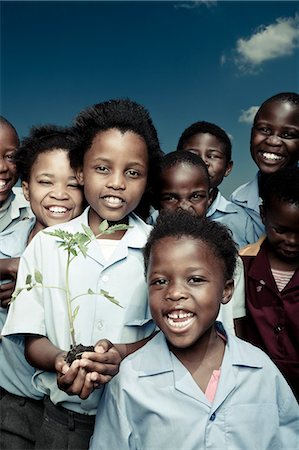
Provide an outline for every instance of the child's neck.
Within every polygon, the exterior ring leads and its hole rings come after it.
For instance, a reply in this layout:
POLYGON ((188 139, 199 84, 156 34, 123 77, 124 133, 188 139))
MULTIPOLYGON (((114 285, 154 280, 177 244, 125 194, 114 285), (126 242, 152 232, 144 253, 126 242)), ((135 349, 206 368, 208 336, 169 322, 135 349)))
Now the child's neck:
POLYGON ((205 338, 203 342, 198 342, 191 347, 180 349, 173 347, 169 344, 169 348, 176 356, 191 374, 193 378, 204 393, 214 370, 219 370, 221 366, 225 349, 225 342, 217 333, 215 328, 213 328, 212 332, 207 340, 205 338))

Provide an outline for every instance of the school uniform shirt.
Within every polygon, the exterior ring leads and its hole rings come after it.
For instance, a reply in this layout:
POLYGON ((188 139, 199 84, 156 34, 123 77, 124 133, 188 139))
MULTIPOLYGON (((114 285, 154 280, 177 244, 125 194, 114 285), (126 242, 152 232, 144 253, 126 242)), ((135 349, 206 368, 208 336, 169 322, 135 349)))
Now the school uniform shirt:
MULTIPOLYGON (((260 450, 297 449, 299 424, 298 405, 288 385, 274 364, 262 351, 246 342, 228 334, 216 395, 212 403, 208 399, 196 383, 190 373, 169 349, 164 334, 160 332, 142 348, 129 356, 122 362, 118 375, 106 385, 104 394, 99 405, 90 450, 127 450, 154 450, 169 449, 174 450, 225 449, 260 450)), ((225 333, 220 323, 216 323, 220 332, 225 333)))
POLYGON ((242 256, 245 272, 246 300, 246 315, 245 326, 246 337, 252 344, 256 345, 265 351, 279 368, 293 389, 299 401, 299 330, 298 326, 299 316, 299 269, 297 269, 290 280, 281 292, 279 291, 272 274, 267 253, 267 240, 262 241, 262 238, 259 242, 260 246, 260 250, 256 253, 257 245, 252 246, 252 252, 250 256, 250 246, 245 249, 242 256))
POLYGON ((228 200, 218 191, 216 198, 208 209, 206 217, 214 221, 224 224, 231 230, 234 240, 238 246, 240 248, 255 241, 255 235, 254 228, 251 220, 248 214, 242 208, 228 200))
POLYGON ((0 233, 7 229, 12 227, 21 220, 33 217, 29 202, 25 198, 21 187, 13 187, 12 192, 6 200, 0 207, 0 233))
MULTIPOLYGON (((95 345, 99 339, 106 338, 115 343, 128 343, 137 341, 151 334, 155 328, 148 306, 142 251, 151 228, 132 213, 129 217, 129 224, 132 228, 128 229, 108 261, 103 256, 99 242, 95 239, 89 245, 86 257, 80 252, 70 265, 69 280, 73 311, 78 311, 74 323, 76 342, 85 345, 95 345), (99 293, 102 288, 118 300, 122 307, 115 305, 102 295, 88 294, 90 292, 99 293)), ((43 275, 43 288, 39 287, 22 291, 11 305, 2 335, 31 334, 45 336, 55 345, 64 350, 69 350, 71 343, 66 301, 64 291, 55 287, 65 288, 65 277, 67 252, 59 246, 60 240, 45 233, 59 229, 72 233, 83 232, 82 224, 88 226, 88 207, 82 215, 66 223, 51 227, 37 234, 27 247, 20 262, 16 288, 24 288, 29 272, 33 277, 36 269, 43 275)), ((82 400, 77 396, 69 396, 57 387, 56 372, 36 371, 33 380, 34 386, 43 393, 50 396, 52 402, 79 413, 95 414, 99 396, 103 390, 95 390, 88 399, 82 400)))
MULTIPOLYGON (((34 369, 26 360, 24 354, 25 347, 24 342, 24 338, 21 336, 16 337, 13 341, 2 335, 0 346, 0 386, 12 394, 24 397, 28 397, 36 400, 42 398, 43 394, 34 388, 31 380, 34 373, 34 369)), ((20 257, 26 248, 29 235, 34 226, 36 221, 35 217, 18 222, 13 228, 9 228, 0 234, 0 258, 20 257)), ((2 329, 7 316, 7 308, 0 307, 0 325, 2 329)), ((26 314, 31 314, 29 309, 26 314)))
POLYGON ((244 184, 239 187, 232 193, 230 197, 230 201, 241 207, 245 209, 246 213, 250 216, 254 230, 254 239, 250 242, 254 242, 259 239, 261 235, 265 233, 265 229, 260 216, 260 212, 259 207, 261 203, 261 200, 259 196, 258 179, 259 173, 257 173, 254 179, 244 184))

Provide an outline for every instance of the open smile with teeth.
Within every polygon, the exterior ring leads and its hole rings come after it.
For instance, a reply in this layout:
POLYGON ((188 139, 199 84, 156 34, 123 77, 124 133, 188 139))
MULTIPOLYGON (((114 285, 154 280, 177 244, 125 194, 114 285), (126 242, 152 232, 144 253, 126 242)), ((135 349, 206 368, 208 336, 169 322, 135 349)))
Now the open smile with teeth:
POLYGON ((47 209, 52 213, 57 214, 64 214, 70 210, 65 207, 59 206, 52 206, 47 209))
POLYGON ((275 154, 276 153, 265 152, 263 152, 261 153, 263 158, 270 161, 279 161, 283 159, 283 156, 275 154))
POLYGON ((121 198, 112 196, 107 196, 103 197, 103 199, 106 203, 110 205, 117 206, 121 205, 124 201, 121 198))
POLYGON ((190 312, 179 311, 175 312, 173 310, 170 314, 169 312, 166 317, 168 325, 174 328, 182 329, 189 325, 192 321, 194 317, 194 314, 190 312))
POLYGON ((0 190, 6 187, 10 180, 0 180, 0 190))

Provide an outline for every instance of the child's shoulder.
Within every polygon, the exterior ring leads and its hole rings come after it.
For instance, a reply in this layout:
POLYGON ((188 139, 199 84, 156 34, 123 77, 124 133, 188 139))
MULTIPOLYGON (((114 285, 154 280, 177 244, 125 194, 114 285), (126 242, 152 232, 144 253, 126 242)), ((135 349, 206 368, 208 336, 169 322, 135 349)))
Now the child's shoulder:
POLYGON ((259 196, 258 191, 258 172, 253 179, 241 185, 234 190, 228 199, 234 203, 238 201, 243 201, 247 200, 249 196, 259 196))

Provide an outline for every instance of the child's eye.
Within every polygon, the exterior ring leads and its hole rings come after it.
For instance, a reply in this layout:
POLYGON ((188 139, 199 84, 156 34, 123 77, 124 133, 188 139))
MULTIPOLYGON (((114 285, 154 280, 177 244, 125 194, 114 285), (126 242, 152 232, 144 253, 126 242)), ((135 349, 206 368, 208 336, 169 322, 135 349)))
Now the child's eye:
POLYGON ((271 129, 267 127, 263 126, 258 126, 256 127, 255 127, 257 131, 263 134, 267 135, 271 135, 271 129))
POLYGON ((190 282, 188 283, 194 284, 198 284, 204 281, 204 279, 202 277, 198 276, 193 276, 191 277, 190 277, 188 281, 190 282))
POLYGON ((205 194, 195 193, 193 195, 192 193, 191 200, 192 201, 193 201, 197 202, 202 200, 206 198, 207 196, 205 194))
POLYGON ((299 134, 298 134, 295 132, 286 131, 286 132, 281 133, 280 137, 284 139, 297 139, 299 138, 299 134))
POLYGON ((127 175, 128 175, 133 178, 137 178, 139 176, 139 172, 135 170, 131 169, 127 171, 127 175))
POLYGON ((37 183, 44 185, 50 185, 53 183, 51 181, 47 180, 39 180, 39 182, 37 183))
POLYGON ((102 173, 106 173, 108 172, 108 168, 104 166, 99 166, 95 167, 96 172, 102 173))
POLYGON ((10 153, 5 156, 8 161, 10 162, 14 162, 15 153, 10 153))
POLYGON ((166 195, 162 195, 161 200, 163 202, 177 202, 177 198, 174 195, 170 194, 164 194, 166 195))
POLYGON ((163 278, 158 278, 160 279, 155 279, 149 282, 150 286, 162 286, 167 284, 167 280, 163 278))
POLYGON ((68 184, 68 187, 72 188, 77 189, 80 187, 79 184, 73 183, 72 184, 68 184))

